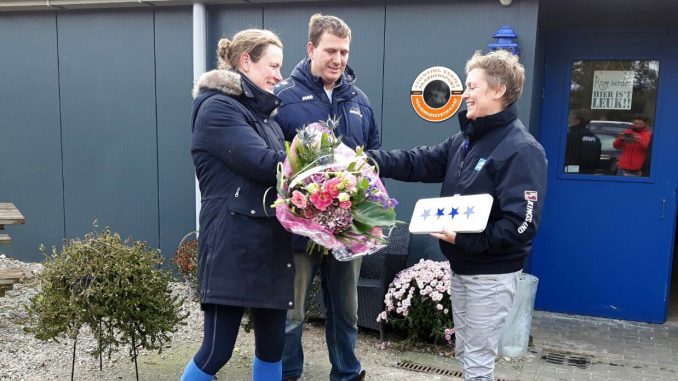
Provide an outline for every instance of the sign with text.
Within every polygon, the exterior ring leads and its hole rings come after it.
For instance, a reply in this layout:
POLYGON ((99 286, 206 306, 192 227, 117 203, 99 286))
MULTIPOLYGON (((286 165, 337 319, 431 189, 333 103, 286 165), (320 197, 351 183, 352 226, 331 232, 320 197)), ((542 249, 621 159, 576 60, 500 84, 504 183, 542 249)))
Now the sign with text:
POLYGON ((634 71, 594 71, 593 84, 591 103, 591 109, 622 110, 631 110, 634 79, 634 71))
POLYGON ((416 77, 411 89, 411 102, 415 112, 422 118, 431 122, 441 122, 448 119, 456 113, 460 107, 462 102, 461 95, 463 92, 463 86, 461 80, 455 72, 448 68, 439 66, 427 68, 416 77))

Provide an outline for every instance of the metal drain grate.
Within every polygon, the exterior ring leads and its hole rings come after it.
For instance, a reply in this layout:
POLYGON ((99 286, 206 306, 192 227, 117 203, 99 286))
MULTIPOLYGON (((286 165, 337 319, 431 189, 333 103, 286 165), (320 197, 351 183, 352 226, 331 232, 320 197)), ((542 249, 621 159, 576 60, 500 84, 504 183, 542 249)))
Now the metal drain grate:
POLYGON ((568 353, 564 352, 548 351, 544 351, 542 356, 542 360, 548 363, 559 365, 565 365, 577 367, 583 369, 587 369, 591 364, 591 360, 589 356, 585 355, 568 353))
POLYGON ((407 361, 401 361, 396 365, 401 368, 414 371, 434 374, 448 376, 459 377, 463 376, 462 372, 428 366, 407 361))
MULTIPOLYGON (((400 361, 397 365, 397 367, 408 370, 427 373, 455 377, 459 378, 463 378, 463 373, 460 371, 455 371, 447 369, 440 368, 419 364, 408 361, 400 361)), ((517 380, 510 380, 498 378, 497 381, 519 381, 517 380)))

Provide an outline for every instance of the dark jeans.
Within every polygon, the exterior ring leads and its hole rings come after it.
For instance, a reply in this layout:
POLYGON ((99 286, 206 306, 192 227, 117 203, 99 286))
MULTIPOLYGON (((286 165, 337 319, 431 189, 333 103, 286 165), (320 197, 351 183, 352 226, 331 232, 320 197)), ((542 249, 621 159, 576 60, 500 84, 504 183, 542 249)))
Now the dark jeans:
POLYGON ((301 377, 304 357, 301 340, 305 315, 305 301, 315 273, 320 269, 322 291, 325 308, 326 339, 331 365, 330 381, 350 381, 358 379, 361 368, 360 362, 355 355, 355 347, 358 330, 357 323, 357 309, 358 305, 357 286, 362 258, 347 262, 340 262, 330 255, 295 253, 295 308, 288 311, 285 329, 285 341, 283 357, 283 379, 297 379, 301 377))

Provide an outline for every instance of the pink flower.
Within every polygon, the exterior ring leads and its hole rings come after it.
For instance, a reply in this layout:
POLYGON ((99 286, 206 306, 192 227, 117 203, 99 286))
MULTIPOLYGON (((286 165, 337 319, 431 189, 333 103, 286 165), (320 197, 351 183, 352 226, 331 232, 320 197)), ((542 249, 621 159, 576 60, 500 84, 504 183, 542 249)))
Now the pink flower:
POLYGON ((330 179, 324 183, 324 187, 327 193, 329 193, 332 198, 334 198, 338 197, 340 192, 339 189, 339 185, 341 181, 339 178, 334 177, 330 179))
POLYGON ((333 201, 331 195, 326 192, 320 191, 310 196, 310 200, 319 211, 325 211, 329 205, 331 205, 333 201))
POLYGON ((294 190, 292 195, 291 202, 297 207, 302 209, 306 208, 307 204, 305 196, 300 192, 298 190, 294 190))
POLYGON ((339 203, 339 207, 343 209, 347 209, 351 208, 351 201, 344 201, 339 203))

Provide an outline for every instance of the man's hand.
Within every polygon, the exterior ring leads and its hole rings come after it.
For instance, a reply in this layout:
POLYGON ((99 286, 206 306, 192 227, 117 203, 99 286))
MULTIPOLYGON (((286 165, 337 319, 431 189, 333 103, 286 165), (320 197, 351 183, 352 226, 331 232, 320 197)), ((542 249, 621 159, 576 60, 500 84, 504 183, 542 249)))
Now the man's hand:
POLYGON ((452 244, 455 244, 456 238, 457 233, 453 231, 445 229, 444 228, 442 233, 430 233, 430 235, 438 239, 448 242, 452 244))

